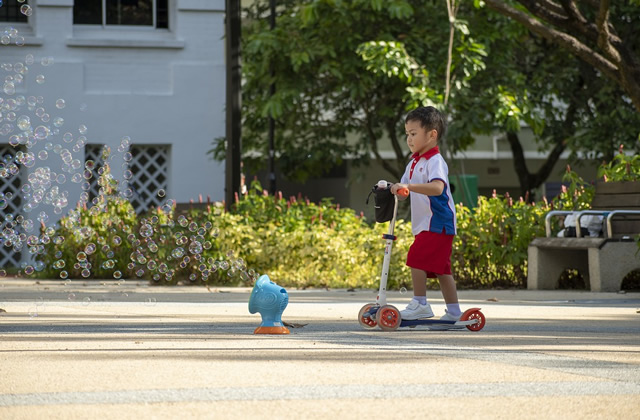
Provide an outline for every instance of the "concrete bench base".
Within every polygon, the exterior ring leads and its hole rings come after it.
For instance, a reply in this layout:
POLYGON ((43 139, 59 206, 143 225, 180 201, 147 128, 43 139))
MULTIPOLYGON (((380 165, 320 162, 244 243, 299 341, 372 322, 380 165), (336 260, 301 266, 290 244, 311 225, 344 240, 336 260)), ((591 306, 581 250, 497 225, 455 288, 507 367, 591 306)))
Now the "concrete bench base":
POLYGON ((591 291, 598 292, 615 292, 619 291, 624 277, 630 272, 636 269, 640 269, 640 255, 638 251, 638 246, 634 241, 628 240, 624 241, 599 238, 535 238, 528 247, 528 279, 527 288, 531 290, 550 289, 556 289, 560 275, 567 269, 576 269, 580 272, 591 291))

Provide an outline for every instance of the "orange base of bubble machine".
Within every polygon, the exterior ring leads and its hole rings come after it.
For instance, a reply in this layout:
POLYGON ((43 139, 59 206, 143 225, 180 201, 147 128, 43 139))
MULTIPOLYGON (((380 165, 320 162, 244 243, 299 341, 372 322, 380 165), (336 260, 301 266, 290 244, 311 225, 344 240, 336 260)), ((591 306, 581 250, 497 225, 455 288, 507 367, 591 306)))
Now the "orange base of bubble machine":
POLYGON ((283 326, 261 326, 257 328, 256 328, 253 334, 290 334, 290 333, 289 329, 283 326))

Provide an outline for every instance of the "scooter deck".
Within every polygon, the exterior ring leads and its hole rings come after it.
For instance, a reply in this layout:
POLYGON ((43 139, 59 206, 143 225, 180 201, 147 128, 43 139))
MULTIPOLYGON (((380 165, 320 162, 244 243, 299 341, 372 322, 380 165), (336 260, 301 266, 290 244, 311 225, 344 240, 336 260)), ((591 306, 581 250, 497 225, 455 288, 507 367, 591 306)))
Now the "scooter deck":
POLYGON ((407 320, 402 319, 400 325, 400 327, 414 326, 419 325, 450 325, 452 326, 456 324, 461 325, 471 325, 474 321, 450 321, 434 319, 429 319, 407 320))
POLYGON ((435 326, 435 325, 439 326, 438 330, 443 330, 448 328, 442 328, 445 327, 449 327, 448 329, 457 329, 476 323, 477 321, 473 320, 463 321, 450 321, 435 319, 420 319, 416 320, 401 320, 399 328, 405 327, 414 328, 419 325, 423 325, 427 326, 431 325, 435 326))

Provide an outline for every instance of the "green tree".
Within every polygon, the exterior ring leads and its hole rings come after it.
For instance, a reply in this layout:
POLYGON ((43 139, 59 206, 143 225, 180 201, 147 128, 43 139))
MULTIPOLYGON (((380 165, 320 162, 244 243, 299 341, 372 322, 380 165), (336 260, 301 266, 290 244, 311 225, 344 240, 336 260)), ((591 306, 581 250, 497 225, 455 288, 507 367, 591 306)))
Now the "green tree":
MULTIPOLYGON (((367 164, 371 155, 396 179, 400 177, 407 159, 404 137, 403 117, 409 109, 419 104, 430 104, 445 110, 451 119, 447 141, 450 151, 463 150, 474 142, 474 135, 503 133, 511 146, 523 196, 531 192, 545 181, 566 148, 574 153, 586 151, 594 158, 608 158, 621 142, 632 148, 638 132, 638 115, 617 85, 545 38, 537 35, 515 21, 480 6, 480 2, 459 2, 453 5, 455 19, 450 20, 451 11, 440 1, 382 0, 288 0, 280 2, 276 30, 268 29, 268 2, 255 2, 246 12, 247 19, 243 31, 243 132, 244 162, 250 171, 263 164, 267 149, 267 119, 271 116, 277 120, 276 143, 279 165, 288 177, 300 180, 321 173, 350 155, 357 163, 367 164), (532 128, 541 150, 549 152, 545 164, 534 173, 528 168, 520 138, 523 122, 532 128), (384 159, 380 151, 382 147, 393 149, 394 159, 384 159), (276 95, 271 96, 268 88, 273 81, 277 87, 276 95), (347 141, 349 134, 357 140, 347 141)), ((219 157, 224 150, 224 141, 219 141, 216 148, 219 157)))
POLYGON ((636 139, 640 130, 640 116, 618 85, 572 54, 514 21, 482 8, 471 16, 469 25, 488 51, 486 62, 487 70, 473 80, 473 90, 480 94, 462 99, 457 105, 459 110, 477 108, 487 113, 479 119, 490 123, 484 127, 477 123, 476 130, 487 133, 501 132, 508 141, 514 156, 514 166, 520 182, 522 196, 534 199, 533 191, 545 182, 564 150, 571 151, 570 162, 586 158, 610 160, 620 144, 624 144, 633 150, 639 148, 636 139), (534 172, 529 169, 520 140, 522 122, 533 129, 540 150, 548 152, 544 163, 534 172))
POLYGON ((637 29, 640 24, 640 0, 622 0, 615 2, 608 0, 589 0, 578 2, 574 0, 547 1, 531 0, 475 0, 477 4, 486 4, 490 8, 518 22, 531 31, 566 50, 616 83, 633 103, 637 111, 640 112, 640 59, 638 52, 640 45, 640 37, 637 29))
MULTIPOLYGON (((267 128, 270 115, 276 119, 276 148, 279 152, 278 165, 289 178, 301 180, 322 173, 349 156, 356 162, 368 164, 371 154, 396 180, 402 174, 407 158, 402 120, 408 109, 418 102, 442 107, 445 85, 449 31, 449 21, 446 8, 439 2, 361 0, 345 1, 323 0, 287 0, 279 3, 276 29, 272 31, 268 26, 268 2, 258 1, 246 10, 246 20, 243 29, 243 136, 244 162, 249 171, 264 164, 262 156, 267 155, 267 128), (390 160, 382 158, 380 142, 384 139, 389 141, 395 157, 390 160), (271 97, 268 87, 274 81, 277 93, 271 97)), ((481 65, 481 46, 473 43, 457 30, 457 50, 452 63, 452 78, 462 82, 475 74, 481 65)), ((224 142, 219 140, 216 147, 217 156, 222 157, 224 142)))

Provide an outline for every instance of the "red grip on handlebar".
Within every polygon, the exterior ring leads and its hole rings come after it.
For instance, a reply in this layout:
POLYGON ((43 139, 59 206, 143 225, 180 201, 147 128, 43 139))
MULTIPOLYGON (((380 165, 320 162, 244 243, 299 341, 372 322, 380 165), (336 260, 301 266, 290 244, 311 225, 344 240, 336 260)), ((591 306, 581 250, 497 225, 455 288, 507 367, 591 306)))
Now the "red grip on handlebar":
POLYGON ((398 195, 400 195, 404 197, 407 197, 409 195, 409 191, 408 188, 402 188, 398 190, 398 195))

